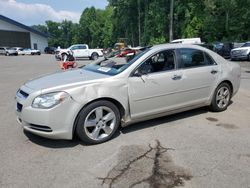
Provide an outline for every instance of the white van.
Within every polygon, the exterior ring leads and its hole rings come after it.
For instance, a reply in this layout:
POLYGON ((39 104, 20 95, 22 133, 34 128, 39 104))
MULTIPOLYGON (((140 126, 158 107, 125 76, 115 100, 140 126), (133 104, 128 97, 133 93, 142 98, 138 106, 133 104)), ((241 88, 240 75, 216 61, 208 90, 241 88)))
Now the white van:
POLYGON ((201 44, 201 39, 199 38, 186 38, 184 39, 177 39, 170 42, 171 43, 175 43, 190 44, 201 44))

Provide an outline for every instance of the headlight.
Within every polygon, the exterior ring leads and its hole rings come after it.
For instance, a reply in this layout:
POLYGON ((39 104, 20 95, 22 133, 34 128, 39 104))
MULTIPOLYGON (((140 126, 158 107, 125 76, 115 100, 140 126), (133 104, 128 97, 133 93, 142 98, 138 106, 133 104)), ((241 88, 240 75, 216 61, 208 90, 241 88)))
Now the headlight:
POLYGON ((53 107, 57 105, 62 102, 69 97, 69 94, 68 94, 64 92, 55 92, 53 93, 43 94, 37 97, 33 100, 32 107, 35 108, 48 109, 53 107))
POLYGON ((247 54, 248 53, 248 49, 243 49, 245 50, 241 50, 241 54, 247 54))

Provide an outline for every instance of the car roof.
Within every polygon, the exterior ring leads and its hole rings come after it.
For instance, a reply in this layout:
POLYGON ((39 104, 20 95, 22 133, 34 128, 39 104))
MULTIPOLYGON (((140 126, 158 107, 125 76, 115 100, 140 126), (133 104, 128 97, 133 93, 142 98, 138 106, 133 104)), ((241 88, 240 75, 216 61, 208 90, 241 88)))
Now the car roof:
POLYGON ((175 48, 173 49, 180 48, 192 48, 202 50, 207 50, 207 49, 201 46, 193 44, 189 44, 173 43, 169 43, 165 44, 162 44, 156 45, 150 48, 153 49, 157 49, 155 50, 164 48, 168 49, 175 48))
POLYGON ((165 50, 177 49, 184 48, 188 48, 193 49, 200 50, 207 53, 213 57, 216 61, 217 62, 225 62, 225 59, 213 51, 209 49, 196 44, 186 44, 176 43, 172 44, 168 43, 166 44, 162 44, 153 46, 150 48, 152 52, 150 53, 154 53, 158 51, 165 50))

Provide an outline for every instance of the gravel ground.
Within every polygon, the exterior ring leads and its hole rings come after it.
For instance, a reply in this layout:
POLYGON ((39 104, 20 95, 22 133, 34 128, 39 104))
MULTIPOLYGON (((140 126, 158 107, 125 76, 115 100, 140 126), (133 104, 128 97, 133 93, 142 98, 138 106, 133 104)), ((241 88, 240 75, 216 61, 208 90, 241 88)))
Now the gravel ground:
MULTIPOLYGON (((194 110, 170 116, 135 124, 122 129, 112 140, 103 144, 92 146, 86 146, 77 139, 70 141, 46 139, 24 132, 16 121, 15 110, 15 92, 26 80, 53 72, 60 71, 58 63, 52 55, 42 55, 40 56, 26 56, 10 57, 0 56, 0 135, 0 187, 41 187, 82 187, 86 188, 111 187, 174 187, 178 186, 189 187, 218 187, 223 188, 250 187, 250 149, 249 145, 250 119, 250 62, 238 62, 242 68, 242 80, 239 92, 233 99, 227 111, 219 113, 213 113, 204 108, 194 110)), ((83 65, 90 62, 87 60, 82 60, 77 63, 83 65)))

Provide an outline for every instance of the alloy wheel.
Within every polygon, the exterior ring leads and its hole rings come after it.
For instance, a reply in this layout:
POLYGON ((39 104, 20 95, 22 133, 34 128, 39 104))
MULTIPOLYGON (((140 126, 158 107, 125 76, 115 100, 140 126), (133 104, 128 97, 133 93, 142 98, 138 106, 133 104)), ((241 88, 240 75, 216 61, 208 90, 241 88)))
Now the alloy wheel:
POLYGON ((86 134, 90 139, 98 141, 110 136, 115 128, 116 122, 117 120, 115 114, 111 108, 105 106, 101 106, 92 110, 86 117, 84 124, 84 130, 86 134))
POLYGON ((221 87, 218 91, 216 95, 216 102, 217 106, 221 109, 225 108, 228 104, 230 100, 230 92, 228 88, 226 87, 221 87))

